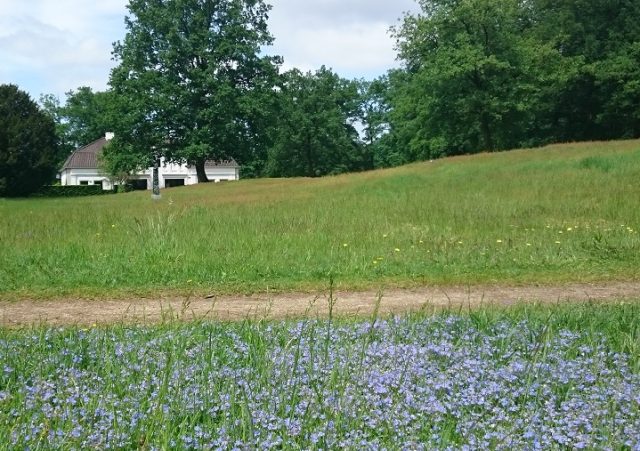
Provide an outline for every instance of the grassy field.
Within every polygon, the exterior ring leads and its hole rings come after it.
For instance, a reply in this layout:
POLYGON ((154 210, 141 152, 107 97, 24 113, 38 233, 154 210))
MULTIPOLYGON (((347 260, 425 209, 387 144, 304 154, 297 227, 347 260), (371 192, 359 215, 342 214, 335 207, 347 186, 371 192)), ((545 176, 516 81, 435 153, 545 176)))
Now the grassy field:
POLYGON ((640 303, 601 305, 522 306, 505 310, 487 308, 463 315, 453 312, 360 321, 305 320, 300 322, 176 323, 142 327, 120 325, 103 328, 87 328, 0 330, 0 442, 9 449, 494 449, 637 449, 640 445, 640 303))
POLYGON ((444 159, 387 170, 318 179, 254 180, 164 190, 162 200, 154 203, 146 192, 80 199, 0 200, 0 299, 69 297, 152 296, 160 294, 198 294, 284 290, 313 290, 326 287, 331 276, 339 288, 407 286, 424 284, 523 283, 557 283, 573 281, 637 280, 640 274, 640 140, 553 146, 538 149, 444 159))
MULTIPOLYGON (((623 302, 545 305, 524 304, 506 309, 485 306, 472 310, 422 312, 401 317, 359 319, 305 319, 297 321, 180 322, 168 313, 163 324, 133 326, 0 328, 0 449, 621 449, 640 448, 640 302, 623 302)), ((558 146, 421 163, 395 169, 320 179, 256 180, 164 190, 162 200, 154 203, 147 192, 79 199, 0 200, 0 299, 75 297, 121 297, 325 289, 334 280, 338 289, 485 283, 511 284, 625 280, 640 280, 640 140, 558 146)))

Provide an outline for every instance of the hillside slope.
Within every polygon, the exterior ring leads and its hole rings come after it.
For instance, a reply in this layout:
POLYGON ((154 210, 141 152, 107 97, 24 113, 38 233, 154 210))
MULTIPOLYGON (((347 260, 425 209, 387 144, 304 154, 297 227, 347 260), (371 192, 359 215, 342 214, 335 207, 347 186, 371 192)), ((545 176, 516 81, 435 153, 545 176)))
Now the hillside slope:
POLYGON ((79 199, 0 200, 0 297, 6 299, 32 297, 43 298, 66 296, 97 297, 219 292, 226 293, 277 290, 314 290, 328 285, 331 278, 342 289, 442 284, 511 283, 628 280, 640 279, 640 140, 551 146, 543 148, 445 159, 386 170, 318 179, 286 179, 248 180, 165 190, 160 202, 152 202, 147 192, 79 199))

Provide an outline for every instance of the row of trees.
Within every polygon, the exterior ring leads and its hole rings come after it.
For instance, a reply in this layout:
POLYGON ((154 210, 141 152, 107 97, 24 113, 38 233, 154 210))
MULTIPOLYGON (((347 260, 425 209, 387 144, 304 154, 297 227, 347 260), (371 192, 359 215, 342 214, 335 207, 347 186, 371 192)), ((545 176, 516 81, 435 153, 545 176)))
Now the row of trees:
POLYGON ((420 13, 406 16, 392 31, 403 66, 372 82, 346 80, 324 67, 310 74, 295 70, 279 74, 280 58, 260 56, 260 49, 273 41, 265 25, 269 8, 262 1, 230 0, 219 2, 207 0, 130 1, 127 38, 115 46, 115 56, 121 63, 111 76, 112 93, 120 100, 115 117, 125 119, 115 128, 120 138, 110 152, 112 162, 125 155, 125 166, 162 155, 168 158, 186 159, 201 168, 205 159, 235 157, 243 167, 245 176, 315 176, 397 165, 417 160, 456 154, 507 149, 563 141, 640 137, 640 2, 628 0, 419 0, 420 13))
POLYGON ((449 155, 514 148, 563 141, 640 137, 640 3, 633 0, 418 0, 420 13, 407 15, 392 31, 402 66, 371 82, 344 79, 323 66, 314 72, 280 71, 281 59, 260 52, 273 41, 267 27, 268 5, 262 0, 129 0, 125 39, 115 44, 113 53, 118 65, 111 73, 109 91, 97 93, 85 87, 69 92, 64 106, 53 95, 41 98, 41 106, 55 122, 61 157, 77 146, 98 138, 106 131, 114 131, 117 137, 105 152, 105 166, 112 174, 124 174, 150 165, 160 157, 170 160, 185 160, 196 166, 200 180, 205 181, 205 160, 235 158, 243 167, 243 176, 318 176, 390 166, 449 155))

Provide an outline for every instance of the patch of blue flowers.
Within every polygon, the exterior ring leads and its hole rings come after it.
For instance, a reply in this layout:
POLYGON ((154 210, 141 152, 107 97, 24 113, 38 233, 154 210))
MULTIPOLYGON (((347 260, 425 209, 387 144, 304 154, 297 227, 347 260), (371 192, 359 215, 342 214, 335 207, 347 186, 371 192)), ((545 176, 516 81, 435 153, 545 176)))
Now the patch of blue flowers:
POLYGON ((46 329, 3 333, 0 345, 0 442, 16 449, 285 449, 550 449, 640 449, 640 376, 630 365, 630 356, 610 350, 606 339, 563 330, 549 334, 542 325, 504 321, 480 329, 466 316, 443 315, 424 318, 398 318, 356 323, 313 320, 296 322, 227 324, 209 323, 147 327, 119 327, 86 329, 46 329))

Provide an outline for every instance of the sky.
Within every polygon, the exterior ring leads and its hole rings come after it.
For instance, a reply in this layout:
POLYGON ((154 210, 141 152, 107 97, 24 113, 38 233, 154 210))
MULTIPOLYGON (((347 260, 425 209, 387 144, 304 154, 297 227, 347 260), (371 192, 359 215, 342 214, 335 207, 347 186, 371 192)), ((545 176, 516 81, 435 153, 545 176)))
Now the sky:
MULTIPOLYGON (((112 43, 123 40, 126 32, 124 22, 128 0, 0 0, 0 84, 11 83, 30 94, 37 101, 41 94, 55 94, 64 102, 66 92, 85 85, 97 90, 106 90, 110 70, 116 64, 111 57, 112 43)), ((284 57, 283 69, 298 68, 304 71, 314 70, 325 64, 343 77, 372 79, 399 65, 389 28, 397 23, 405 12, 417 12, 416 0, 267 0, 273 7, 270 13, 269 28, 275 39, 274 46, 266 52, 284 57)))

